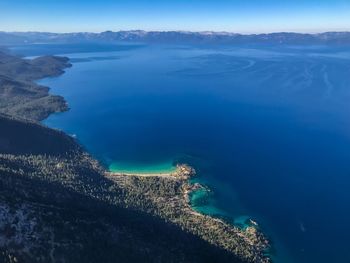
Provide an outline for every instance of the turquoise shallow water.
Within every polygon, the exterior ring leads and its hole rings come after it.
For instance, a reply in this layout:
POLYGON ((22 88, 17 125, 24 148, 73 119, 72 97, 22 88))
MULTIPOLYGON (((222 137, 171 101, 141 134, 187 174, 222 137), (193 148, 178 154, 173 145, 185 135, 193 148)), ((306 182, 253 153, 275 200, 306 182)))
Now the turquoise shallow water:
POLYGON ((226 213, 224 211, 219 209, 215 204, 215 200, 212 196, 211 190, 207 189, 198 189, 200 190, 193 191, 190 195, 190 199, 193 209, 201 213, 213 216, 222 216, 226 213))
MULTIPOLYGON (((273 257, 277 263, 350 262, 348 249, 350 230, 350 177, 350 89, 349 72, 350 52, 348 47, 236 47, 163 46, 111 47, 107 49, 84 46, 83 53, 77 53, 78 47, 54 47, 55 54, 66 54, 75 60, 73 66, 62 76, 41 81, 52 88, 52 92, 65 97, 71 109, 67 113, 53 114, 44 124, 72 133, 91 153, 108 167, 114 163, 119 170, 157 170, 168 169, 171 163, 186 162, 194 166, 199 174, 196 180, 209 187, 211 193, 198 193, 193 196, 194 206, 199 211, 223 217, 244 227, 247 218, 255 219, 274 244, 273 257)), ((23 52, 28 55, 49 51, 49 47, 26 47, 23 52)))
POLYGON ((117 172, 134 173, 138 174, 139 173, 145 174, 160 173, 167 173, 176 171, 176 167, 171 160, 167 162, 161 163, 142 163, 140 164, 136 163, 116 162, 112 162, 108 167, 111 172, 117 172))

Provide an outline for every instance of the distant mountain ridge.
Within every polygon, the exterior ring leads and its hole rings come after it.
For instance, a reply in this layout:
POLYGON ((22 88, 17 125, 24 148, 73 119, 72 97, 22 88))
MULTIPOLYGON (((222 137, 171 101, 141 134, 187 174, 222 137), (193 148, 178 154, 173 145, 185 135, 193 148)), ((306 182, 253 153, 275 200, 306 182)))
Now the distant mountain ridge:
POLYGON ((63 43, 86 42, 105 42, 110 43, 122 41, 131 42, 160 43, 188 43, 211 44, 302 44, 333 44, 346 45, 350 44, 350 32, 329 32, 313 34, 283 32, 279 33, 257 34, 250 34, 248 35, 235 33, 206 31, 201 32, 181 31, 154 31, 131 30, 127 31, 106 31, 99 33, 80 32, 76 33, 59 33, 37 32, 0 32, 0 45, 14 45, 23 44, 46 43, 63 43))

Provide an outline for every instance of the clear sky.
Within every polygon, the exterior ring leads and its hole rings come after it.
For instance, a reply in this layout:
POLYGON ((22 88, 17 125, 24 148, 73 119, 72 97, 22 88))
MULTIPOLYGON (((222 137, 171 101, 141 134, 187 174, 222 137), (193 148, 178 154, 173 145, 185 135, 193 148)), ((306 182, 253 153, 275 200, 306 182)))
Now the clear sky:
POLYGON ((202 31, 208 30, 244 33, 251 33, 285 31, 305 32, 338 31, 350 31, 350 0, 122 0, 0 0, 0 31, 36 31, 69 32, 87 31, 92 32, 138 29, 149 30, 179 30, 202 31))

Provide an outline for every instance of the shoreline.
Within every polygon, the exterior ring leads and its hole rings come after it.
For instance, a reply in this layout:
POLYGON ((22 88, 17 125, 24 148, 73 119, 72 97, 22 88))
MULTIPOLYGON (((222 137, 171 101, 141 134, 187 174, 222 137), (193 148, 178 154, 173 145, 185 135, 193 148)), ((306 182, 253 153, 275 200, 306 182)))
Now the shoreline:
MULTIPOLYGON (((196 174, 195 169, 190 166, 186 164, 177 164, 174 172, 159 172, 151 173, 153 172, 148 173, 128 172, 122 172, 106 171, 105 174, 108 177, 119 177, 117 176, 124 177, 124 176, 131 177, 154 177, 167 178, 180 181, 184 180, 187 184, 184 190, 184 199, 190 208, 195 214, 203 216, 207 216, 211 217, 220 222, 227 223, 223 219, 217 218, 217 217, 196 211, 191 205, 190 195, 194 192, 201 189, 211 190, 207 187, 198 182, 192 183, 189 182, 189 179, 193 178, 196 174)), ((259 226, 257 222, 250 218, 246 221, 249 221, 251 226, 255 226, 256 228, 259 226)), ((232 223, 233 226, 237 226, 235 225, 232 223)))
POLYGON ((5 53, 0 51, 0 58, 3 62, 1 67, 0 82, 11 91, 0 94, 1 105, 0 112, 11 116, 39 122, 49 117, 52 113, 63 112, 69 110, 69 106, 63 97, 50 92, 50 88, 39 84, 40 80, 47 78, 57 77, 65 73, 65 70, 72 66, 69 62, 69 58, 65 57, 51 56, 42 56, 31 59, 24 59, 12 54, 5 53))
MULTIPOLYGON (((233 223, 225 221, 224 219, 196 211, 191 204, 191 199, 190 195, 195 191, 202 189, 210 190, 209 188, 197 182, 191 184, 190 179, 197 175, 194 168, 186 164, 177 164, 175 172, 146 173, 128 172, 111 172, 109 171, 105 172, 107 177, 115 179, 119 182, 118 178, 143 178, 168 179, 179 182, 182 188, 181 198, 185 208, 190 215, 205 220, 209 219, 224 227, 233 229, 235 234, 236 235, 242 238, 251 246, 256 248, 257 253, 261 256, 260 260, 256 258, 254 262, 272 263, 272 257, 268 254, 271 249, 271 244, 259 227, 259 224, 251 218, 247 218, 247 227, 241 228, 233 223)), ((228 251, 232 251, 231 249, 227 249, 228 251)))
POLYGON ((148 172, 150 173, 144 172, 125 172, 111 171, 107 171, 106 174, 110 176, 130 176, 149 177, 164 177, 175 178, 180 179, 178 178, 184 179, 188 179, 193 176, 196 172, 195 172, 194 168, 193 168, 186 164, 177 164, 174 171, 154 172, 148 172))

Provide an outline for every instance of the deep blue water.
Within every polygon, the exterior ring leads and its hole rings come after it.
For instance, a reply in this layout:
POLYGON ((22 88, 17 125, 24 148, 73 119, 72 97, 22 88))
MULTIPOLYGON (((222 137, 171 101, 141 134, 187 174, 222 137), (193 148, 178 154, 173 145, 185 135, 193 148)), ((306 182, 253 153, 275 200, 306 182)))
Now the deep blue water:
MULTIPOLYGON (((55 46, 55 54, 68 53, 74 63, 72 68, 60 77, 40 81, 52 88, 52 93, 64 96, 72 109, 65 113, 52 115, 45 123, 75 135, 86 148, 107 165, 114 162, 137 166, 143 166, 181 160, 191 163, 199 171, 199 180, 214 190, 214 194, 203 209, 211 213, 218 213, 235 219, 248 216, 256 220, 273 241, 275 249, 274 258, 278 263, 350 262, 350 136, 350 47, 226 47, 158 46, 126 46, 106 49, 85 46, 81 53, 76 53, 79 49, 55 46)), ((22 48, 15 49, 27 55, 38 55, 41 47, 22 48)), ((45 47, 41 52, 45 53, 49 49, 45 47)))

